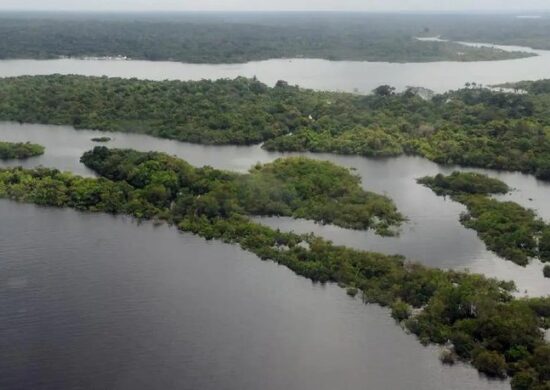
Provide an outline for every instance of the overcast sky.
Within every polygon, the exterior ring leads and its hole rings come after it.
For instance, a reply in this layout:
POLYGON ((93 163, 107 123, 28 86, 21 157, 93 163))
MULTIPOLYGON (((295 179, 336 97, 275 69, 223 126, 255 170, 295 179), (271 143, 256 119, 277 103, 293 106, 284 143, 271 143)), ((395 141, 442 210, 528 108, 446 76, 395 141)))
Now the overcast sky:
POLYGON ((0 0, 0 10, 93 10, 97 11, 114 10, 139 11, 164 10, 228 10, 232 11, 251 10, 329 10, 394 11, 457 11, 478 10, 482 11, 493 10, 509 11, 550 10, 550 0, 404 0, 0 0))

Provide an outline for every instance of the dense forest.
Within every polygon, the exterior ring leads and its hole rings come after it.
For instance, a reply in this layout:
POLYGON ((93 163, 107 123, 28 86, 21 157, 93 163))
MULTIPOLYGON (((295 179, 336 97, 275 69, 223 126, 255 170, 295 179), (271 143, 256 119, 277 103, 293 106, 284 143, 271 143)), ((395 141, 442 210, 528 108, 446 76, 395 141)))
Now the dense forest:
POLYGON ((28 143, 21 143, 1 142, 0 140, 0 160, 21 159, 26 159, 32 157, 38 156, 43 154, 45 149, 43 146, 36 144, 28 143))
MULTIPOLYGON (((550 298, 516 299, 512 296, 513 284, 466 273, 433 269, 404 261, 402 257, 359 251, 334 245, 315 236, 285 233, 254 223, 243 214, 238 196, 247 178, 210 168, 194 168, 181 160, 158 153, 146 153, 98 147, 82 156, 82 161, 99 174, 101 178, 84 178, 45 168, 29 170, 14 168, 0 170, 0 197, 43 205, 130 215, 144 219, 160 219, 176 225, 182 230, 192 232, 208 239, 213 238, 236 244, 264 259, 269 259, 285 265, 299 274, 318 282, 336 282, 347 288, 350 295, 359 290, 366 301, 390 307, 393 317, 425 343, 448 344, 449 358, 470 362, 481 372, 492 377, 512 377, 512 389, 547 389, 550 384, 550 346, 545 340, 541 329, 550 326, 550 298)), ((299 159, 291 159, 253 168, 250 176, 267 175, 270 180, 278 179, 285 188, 291 188, 316 200, 325 197, 332 201, 341 196, 341 192, 357 181, 345 175, 344 184, 333 184, 328 188, 319 179, 322 172, 341 168, 299 159), (307 183, 306 187, 297 189, 297 183, 307 183)), ((319 219, 317 210, 307 212, 309 218, 319 219)))
POLYGON ((527 265, 531 258, 538 258, 544 262, 550 261, 550 228, 533 210, 527 209, 514 202, 504 202, 491 198, 490 194, 499 194, 506 193, 510 190, 504 182, 480 174, 455 172, 448 176, 439 174, 434 177, 425 177, 418 180, 422 184, 430 188, 439 195, 448 196, 466 206, 468 211, 460 217, 463 225, 476 231, 488 248, 504 258, 523 266, 527 265))
MULTIPOLYGON (((254 166, 247 175, 225 172, 206 167, 197 169, 183 161, 160 153, 140 153, 129 150, 110 150, 104 147, 97 147, 91 152, 84 154, 82 161, 85 165, 107 178, 113 180, 124 180, 139 189, 140 199, 135 200, 138 210, 144 209, 138 205, 147 202, 154 204, 160 209, 167 208, 172 204, 181 211, 192 207, 193 214, 210 218, 230 216, 234 214, 292 216, 296 218, 305 218, 355 229, 374 229, 381 234, 390 234, 389 228, 400 224, 403 218, 389 198, 363 190, 360 185, 360 179, 346 169, 327 162, 297 157, 277 160, 270 164, 254 166), (167 167, 175 171, 167 173, 167 167)), ((138 217, 150 217, 159 211, 152 209, 144 215, 128 212, 138 217)))
POLYGON ((548 18, 548 13, 538 12, 534 12, 526 17, 517 16, 512 14, 492 15, 472 15, 461 18, 463 24, 453 23, 446 23, 434 21, 428 22, 428 25, 433 26, 431 32, 452 40, 475 42, 491 43, 505 45, 525 46, 539 49, 550 50, 550 41, 547 39, 550 34, 550 18, 548 18))
POLYGON ((172 81, 161 82, 92 77, 51 75, 0 79, 0 120, 65 125, 83 128, 144 133, 160 137, 199 143, 228 144, 250 144, 263 142, 267 150, 329 152, 377 157, 417 154, 439 163, 521 171, 533 174, 544 180, 550 180, 550 93, 546 92, 547 81, 532 82, 533 93, 517 94, 494 91, 474 85, 425 100, 411 90, 398 94, 390 86, 381 86, 368 96, 329 92, 318 92, 291 86, 281 80, 275 87, 269 87, 254 79, 244 79, 190 82, 172 81))
POLYGON ((320 58, 332 60, 359 60, 405 62, 498 60, 525 57, 531 54, 516 52, 510 52, 489 48, 475 48, 449 42, 421 42, 414 37, 426 31, 424 18, 390 17, 394 23, 374 15, 364 15, 360 18, 349 15, 333 15, 329 18, 325 15, 281 14, 277 17, 259 14, 232 14, 224 15, 202 14, 181 14, 149 16, 135 14, 114 16, 110 15, 57 15, 45 14, 34 17, 5 14, 0 20, 0 58, 37 58, 42 59, 63 57, 104 56, 125 56, 133 59, 178 61, 196 63, 237 63, 275 58, 320 58))

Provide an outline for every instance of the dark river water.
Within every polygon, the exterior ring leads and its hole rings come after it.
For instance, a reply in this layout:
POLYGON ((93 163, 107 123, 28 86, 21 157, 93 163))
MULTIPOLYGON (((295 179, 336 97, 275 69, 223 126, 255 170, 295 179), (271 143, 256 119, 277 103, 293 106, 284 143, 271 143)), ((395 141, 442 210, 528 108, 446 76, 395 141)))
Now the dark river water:
POLYGON ((343 290, 333 285, 316 285, 271 262, 264 262, 237 247, 201 239, 165 226, 157 227, 147 223, 138 226, 129 219, 44 208, 1 200, 0 205, 0 307, 0 389, 199 389, 203 390, 312 389, 400 389, 447 390, 502 389, 508 388, 507 382, 491 382, 480 377, 474 369, 462 366, 447 367, 440 364, 436 348, 425 348, 395 325, 387 310, 349 298, 343 290))

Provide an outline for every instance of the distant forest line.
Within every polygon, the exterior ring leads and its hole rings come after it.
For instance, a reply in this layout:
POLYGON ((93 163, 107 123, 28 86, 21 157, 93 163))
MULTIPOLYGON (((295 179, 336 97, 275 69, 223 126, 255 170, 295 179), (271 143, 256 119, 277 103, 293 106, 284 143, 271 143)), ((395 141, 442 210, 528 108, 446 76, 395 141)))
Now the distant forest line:
MULTIPOLYGON (((484 27, 491 21, 496 31, 508 26, 509 20, 451 16, 394 15, 321 13, 307 14, 296 13, 270 14, 176 14, 172 15, 108 14, 6 14, 0 14, 0 58, 27 58, 46 59, 63 57, 106 56, 124 56, 134 59, 158 61, 162 60, 195 63, 238 63, 276 58, 318 58, 332 60, 357 60, 402 62, 463 61, 498 60, 525 57, 531 54, 519 52, 506 52, 498 49, 467 47, 453 42, 421 42, 414 37, 440 35, 476 41, 486 40, 503 43, 503 37, 484 27)), ((550 24, 547 29, 543 26, 525 34, 538 42, 538 33, 550 31, 550 24)), ((516 43, 523 32, 521 23, 515 30, 516 35, 507 34, 511 43, 516 43)))

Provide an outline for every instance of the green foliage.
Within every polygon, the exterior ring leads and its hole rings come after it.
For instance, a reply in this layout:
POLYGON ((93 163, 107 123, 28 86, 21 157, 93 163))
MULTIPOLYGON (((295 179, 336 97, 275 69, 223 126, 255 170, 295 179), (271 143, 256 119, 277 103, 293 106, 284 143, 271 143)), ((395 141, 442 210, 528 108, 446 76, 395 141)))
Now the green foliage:
POLYGON ((509 190, 507 184, 480 174, 455 172, 448 176, 438 175, 434 177, 425 177, 417 181, 430 188, 439 195, 449 195, 455 200, 463 204, 467 207, 468 212, 460 217, 463 225, 476 231, 488 248, 504 258, 523 266, 527 265, 530 258, 538 257, 543 261, 548 260, 550 244, 550 228, 531 210, 525 208, 514 202, 502 202, 487 196, 496 193, 505 193, 509 190))
POLYGON ((299 13, 274 16, 250 15, 246 16, 235 14, 228 17, 201 15, 140 16, 76 17, 44 15, 28 19, 13 17, 0 19, 0 58, 44 58, 98 56, 127 56, 133 59, 178 61, 196 63, 237 63, 274 58, 322 58, 332 60, 361 60, 407 62, 448 60, 461 61, 494 60, 526 57, 530 54, 518 52, 506 52, 498 49, 469 47, 450 42, 421 42, 413 37, 420 31, 418 18, 393 17, 390 23, 388 17, 335 15, 325 16, 321 14, 305 16, 299 13))
POLYGON ((504 45, 526 46, 538 49, 550 49, 550 44, 547 38, 550 33, 550 24, 548 18, 538 12, 534 14, 542 16, 539 18, 522 18, 503 14, 499 15, 477 15, 475 17, 459 17, 450 21, 447 19, 443 20, 438 23, 430 23, 432 34, 441 35, 449 39, 463 41, 489 43, 504 45))
POLYGON ((358 293, 358 289, 353 287, 350 287, 346 289, 347 296, 348 295, 352 297, 355 297, 358 293))
POLYGON ((389 234, 392 226, 398 225, 404 220, 391 200, 384 196, 365 191, 361 188, 359 178, 346 169, 324 161, 317 161, 299 157, 279 159, 272 163, 253 167, 248 175, 240 175, 208 168, 195 168, 185 162, 161 153, 142 153, 129 150, 110 150, 104 147, 96 147, 93 151, 85 153, 80 161, 103 176, 113 180, 124 180, 141 191, 146 200, 162 208, 173 203, 175 208, 182 213, 205 216, 209 218, 222 217, 226 218, 235 214, 289 216, 308 219, 354 229, 374 229, 381 234, 389 234))
POLYGON ((90 141, 101 143, 103 143, 111 141, 111 138, 109 137, 95 137, 90 139, 92 140, 90 141))
POLYGON ((263 145, 267 150, 329 152, 370 156, 393 156, 405 153, 420 155, 442 164, 455 164, 496 169, 516 170, 537 175, 541 179, 550 181, 550 141, 548 109, 550 102, 549 94, 541 95, 502 93, 479 88, 470 88, 435 96, 431 100, 425 101, 411 92, 396 94, 387 92, 384 87, 383 92, 364 97, 338 95, 322 113, 311 116, 316 119, 309 127, 293 131, 292 135, 270 139, 263 145), (348 100, 347 104, 343 104, 344 99, 348 100))
POLYGON ((472 357, 472 353, 476 347, 476 343, 472 335, 466 333, 461 331, 457 331, 452 333, 450 339, 452 343, 454 352, 462 359, 468 360, 472 357))
MULTIPOLYGON (((489 375, 503 377, 508 371, 517 387, 530 381, 542 389, 550 383, 550 350, 539 328, 546 326, 550 313, 548 298, 516 300, 512 295, 512 284, 462 272, 444 271, 406 262, 401 257, 361 251, 335 245, 315 236, 281 232, 252 222, 245 214, 244 206, 235 197, 247 182, 246 175, 233 174, 209 168, 195 168, 183 161, 160 153, 144 153, 98 147, 82 156, 83 162, 100 174, 102 178, 84 178, 43 168, 28 170, 18 168, 0 169, 0 197, 45 205, 132 215, 138 218, 163 220, 176 225, 182 230, 197 234, 207 239, 217 239, 236 244, 262 258, 275 261, 316 282, 334 282, 348 287, 348 292, 361 292, 365 301, 392 307, 392 315, 423 342, 445 344, 451 339, 454 353, 489 375)), ((310 163, 301 159, 292 159, 254 168, 250 176, 267 175, 270 180, 288 178, 288 188, 299 194, 309 191, 316 200, 327 190, 332 197, 348 193, 345 189, 358 181, 354 176, 345 177, 343 188, 327 188, 319 175, 324 171, 337 173, 339 168, 318 163, 317 172, 313 173, 310 163), (304 178, 305 188, 295 187, 304 178)))
POLYGON ((269 150, 327 152, 379 157, 413 154, 423 156, 438 163, 520 171, 537 175, 541 179, 550 181, 550 94, 523 94, 501 93, 479 88, 468 88, 424 100, 411 90, 396 94, 386 85, 376 94, 367 96, 306 90, 280 82, 272 89, 254 79, 238 78, 234 80, 202 81, 197 82, 128 80, 114 78, 52 75, 0 79, 0 120, 68 125, 83 128, 142 133, 182 141, 212 144, 251 144, 264 142, 263 147, 269 150))
POLYGON ((34 123, 64 124, 82 128, 150 134, 154 136, 198 143, 221 144, 246 144, 257 143, 292 131, 304 121, 303 114, 297 111, 296 106, 302 107, 311 96, 314 102, 322 97, 310 92, 301 93, 297 88, 269 88, 257 81, 245 79, 191 82, 168 81, 160 82, 91 77, 54 75, 0 79, 0 119, 34 123))
POLYGON ((506 375, 506 363, 504 357, 498 353, 494 351, 481 351, 474 357, 473 364, 479 371, 484 373, 491 377, 497 377, 504 378, 506 375))
POLYGON ((532 210, 526 209, 514 202, 502 202, 479 195, 475 196, 471 195, 456 198, 468 208, 468 214, 462 217, 461 221, 466 227, 476 230, 481 238, 489 248, 501 256, 520 265, 526 265, 531 257, 537 257, 538 253, 537 239, 545 225, 532 210))
POLYGON ((449 176, 438 174, 434 177, 425 177, 418 180, 418 182, 432 189, 438 195, 456 195, 460 193, 469 194, 504 194, 510 191, 509 187, 503 182, 497 179, 491 178, 485 175, 476 173, 459 172, 455 171, 449 176))
POLYGON ((411 316, 411 307, 406 303, 400 300, 398 300, 393 303, 391 307, 391 314, 394 319, 399 322, 403 321, 407 319, 411 316))
POLYGON ((43 154, 45 149, 43 146, 37 144, 25 143, 20 143, 0 142, 0 160, 21 159, 26 159, 31 157, 38 156, 43 154))
POLYGON ((267 215, 291 215, 298 218, 314 219, 323 223, 329 223, 356 229, 374 228, 381 234, 390 234, 389 227, 403 221, 395 206, 387 197, 370 192, 363 191, 360 186, 360 177, 351 174, 347 169, 337 166, 327 161, 315 161, 304 158, 288 158, 277 160, 270 164, 257 166, 243 179, 240 201, 249 213, 267 215))
POLYGON ((440 353, 440 360, 443 364, 450 365, 454 365, 456 362, 456 358, 455 354, 452 351, 445 349, 440 353))
POLYGON ((514 376, 511 382, 511 386, 512 390, 532 390, 537 381, 536 375, 534 371, 529 370, 525 370, 520 372, 514 376))
POLYGON ((539 255, 540 259, 544 262, 549 262, 550 260, 550 227, 545 227, 547 228, 543 229, 542 233, 539 239, 539 255))

